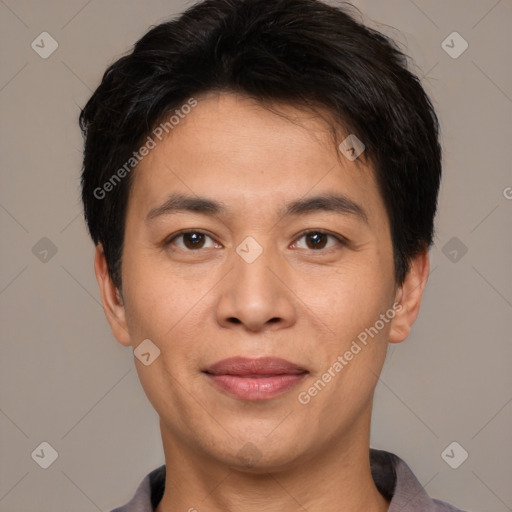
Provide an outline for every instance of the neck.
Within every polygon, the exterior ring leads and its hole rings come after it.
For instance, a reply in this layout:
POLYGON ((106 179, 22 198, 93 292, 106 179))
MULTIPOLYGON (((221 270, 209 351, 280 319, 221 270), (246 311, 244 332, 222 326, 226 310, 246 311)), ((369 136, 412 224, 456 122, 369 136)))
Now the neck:
POLYGON ((301 456, 285 467, 275 468, 240 468, 226 465, 203 454, 193 453, 181 444, 175 442, 161 424, 167 470, 164 495, 155 512, 203 512, 233 512, 243 510, 247 512, 295 512, 300 509, 315 512, 330 510, 341 512, 352 512, 356 510, 370 510, 374 512, 386 512, 390 504, 378 491, 371 475, 369 459, 369 423, 366 431, 357 430, 350 442, 330 443, 323 451, 315 452, 315 457, 301 456))

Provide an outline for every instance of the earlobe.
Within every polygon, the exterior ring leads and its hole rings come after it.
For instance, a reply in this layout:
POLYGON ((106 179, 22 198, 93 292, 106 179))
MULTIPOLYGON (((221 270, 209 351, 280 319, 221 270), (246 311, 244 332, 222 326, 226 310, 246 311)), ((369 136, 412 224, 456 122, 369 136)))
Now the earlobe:
POLYGON ((94 268, 100 291, 104 311, 113 333, 118 342, 125 346, 131 346, 126 320, 125 308, 121 294, 112 281, 109 274, 106 259, 102 245, 98 244, 95 251, 94 268))
POLYGON ((409 335, 412 326, 418 315, 425 286, 428 279, 430 265, 428 251, 425 250, 412 259, 410 263, 410 267, 404 282, 396 292, 395 301, 397 305, 395 309, 396 313, 391 323, 391 328, 389 338, 389 343, 399 343, 405 340, 409 335))

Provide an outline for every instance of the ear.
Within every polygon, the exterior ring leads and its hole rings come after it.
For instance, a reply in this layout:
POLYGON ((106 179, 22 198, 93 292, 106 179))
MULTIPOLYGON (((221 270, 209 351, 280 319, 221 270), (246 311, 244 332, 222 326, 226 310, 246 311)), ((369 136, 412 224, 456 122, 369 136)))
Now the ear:
POLYGON ((428 251, 425 250, 411 260, 410 267, 403 284, 398 288, 395 296, 396 312, 395 316, 391 322, 391 328, 389 338, 389 343, 399 343, 405 340, 409 336, 410 330, 418 315, 422 298, 426 283, 428 279, 430 266, 428 251))
POLYGON ((100 291, 104 311, 114 336, 122 345, 127 346, 131 345, 130 339, 127 326, 125 310, 121 295, 119 291, 114 285, 109 274, 106 259, 102 245, 98 244, 95 251, 94 268, 100 291))

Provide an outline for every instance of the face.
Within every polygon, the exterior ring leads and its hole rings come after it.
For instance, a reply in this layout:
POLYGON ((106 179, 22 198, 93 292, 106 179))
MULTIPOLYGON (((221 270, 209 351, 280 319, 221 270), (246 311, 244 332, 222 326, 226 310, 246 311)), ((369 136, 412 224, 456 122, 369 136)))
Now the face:
POLYGON ((197 106, 138 164, 128 205, 122 265, 123 302, 112 325, 118 341, 134 348, 148 338, 161 352, 148 367, 135 359, 142 386, 160 417, 164 443, 187 446, 199 456, 229 464, 248 465, 254 470, 290 466, 325 451, 358 445, 368 435, 372 395, 398 315, 393 308, 399 292, 394 282, 392 245, 389 222, 372 171, 360 158, 350 162, 334 145, 326 124, 317 116, 284 105, 278 108, 287 117, 276 115, 248 98, 223 93, 199 98, 197 106), (229 358, 249 358, 218 365, 213 365, 229 358), (285 362, 259 358, 279 358, 285 362))

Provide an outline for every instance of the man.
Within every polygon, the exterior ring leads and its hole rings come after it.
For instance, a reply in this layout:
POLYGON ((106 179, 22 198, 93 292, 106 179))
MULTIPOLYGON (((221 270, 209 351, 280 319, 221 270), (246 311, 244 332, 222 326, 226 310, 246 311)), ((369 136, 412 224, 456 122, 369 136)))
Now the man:
POLYGON ((441 168, 438 119, 417 78, 406 69, 406 58, 388 38, 358 23, 348 12, 313 0, 206 0, 190 8, 179 19, 153 27, 135 46, 133 52, 113 64, 80 115, 85 142, 82 195, 86 220, 96 248, 95 269, 105 311, 117 341, 134 349, 135 363, 144 390, 159 415, 166 464, 147 475, 131 501, 116 512, 235 511, 455 511, 454 506, 429 498, 404 461, 390 453, 368 448, 373 394, 390 343, 405 341, 417 316, 427 278, 441 168))

